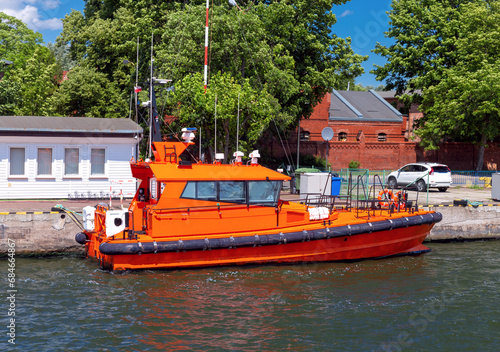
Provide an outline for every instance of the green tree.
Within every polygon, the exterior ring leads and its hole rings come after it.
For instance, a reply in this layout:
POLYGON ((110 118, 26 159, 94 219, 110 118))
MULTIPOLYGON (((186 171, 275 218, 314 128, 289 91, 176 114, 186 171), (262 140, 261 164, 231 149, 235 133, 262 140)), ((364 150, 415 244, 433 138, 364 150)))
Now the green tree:
POLYGON ((57 82, 60 78, 60 72, 55 62, 55 59, 50 50, 43 46, 37 46, 32 55, 26 62, 24 66, 16 69, 15 74, 12 78, 13 81, 18 82, 20 87, 19 92, 21 99, 21 104, 15 109, 16 115, 39 116, 48 116, 52 111, 52 107, 49 99, 57 88, 57 82))
POLYGON ((58 90, 52 97, 51 102, 57 114, 64 116, 106 117, 113 118, 127 117, 127 105, 123 103, 118 89, 114 83, 109 81, 104 73, 99 72, 95 69, 81 66, 75 66, 68 74, 68 79, 62 82, 58 90))
POLYGON ((21 105, 20 88, 19 84, 9 78, 4 78, 0 80, 0 116, 15 116, 16 108, 21 105))
POLYGON ((53 44, 50 42, 47 44, 47 48, 51 51, 55 58, 57 63, 59 66, 61 71, 67 71, 76 65, 76 61, 72 60, 69 51, 69 45, 65 44, 53 44))
POLYGON ((406 95, 404 99, 406 103, 414 102, 419 103, 425 117, 418 121, 417 135, 421 137, 421 144, 428 149, 437 149, 440 142, 445 138, 457 140, 466 140, 479 144, 479 152, 477 170, 482 170, 484 150, 488 140, 492 140, 500 134, 500 117, 498 109, 498 68, 500 64, 500 6, 498 1, 484 1, 480 0, 464 1, 429 1, 401 0, 393 2, 390 17, 392 25, 386 35, 396 39, 396 43, 388 48, 377 44, 375 51, 388 59, 388 63, 375 69, 378 80, 387 79, 388 89, 395 88, 400 94, 408 90, 412 91, 421 90, 418 94, 406 95))
MULTIPOLYGON (((331 30, 336 20, 331 8, 337 4, 342 4, 346 0, 319 0, 312 4, 305 0, 291 2, 249 1, 238 1, 243 12, 223 1, 211 3, 210 18, 210 77, 222 77, 222 72, 231 75, 231 88, 247 87, 255 92, 260 90, 271 97, 268 101, 273 103, 274 120, 281 129, 286 129, 300 118, 308 117, 326 92, 347 79, 355 77, 363 71, 360 64, 365 58, 352 53, 349 40, 336 37, 331 30)), ((87 67, 95 67, 124 92, 122 99, 126 99, 135 79, 136 69, 139 73, 139 82, 146 82, 149 76, 149 62, 151 39, 153 39, 156 70, 154 76, 173 79, 177 91, 179 82, 204 70, 205 0, 197 0, 187 3, 183 1, 166 1, 88 0, 83 13, 74 11, 63 20, 64 27, 57 45, 69 44, 71 57, 87 67), (139 66, 123 65, 125 59, 136 63, 136 49, 137 37, 140 42, 139 66)), ((192 102, 196 106, 207 106, 206 110, 197 112, 207 117, 209 112, 204 95, 194 95, 201 102, 192 102)), ((256 131, 261 131, 262 127, 254 126, 256 131)), ((255 132, 244 130, 244 135, 255 132)), ((263 119, 262 126, 268 126, 263 119)), ((198 84, 202 87, 201 79, 198 84)))
POLYGON ((6 115, 46 115, 50 113, 51 109, 48 99, 56 88, 57 77, 59 73, 55 62, 55 58, 48 49, 44 47, 41 34, 31 30, 20 20, 0 12, 0 60, 7 60, 13 63, 7 67, 0 67, 3 76, 1 82, 0 111, 6 115))
POLYGON ((5 77, 9 76, 15 68, 24 66, 37 47, 43 45, 42 35, 29 29, 23 22, 0 11, 0 60, 8 60, 14 63, 5 72, 5 77))
POLYGON ((176 114, 179 118, 179 124, 186 126, 201 127, 209 137, 205 140, 212 159, 214 158, 214 143, 217 138, 216 150, 225 154, 225 158, 231 157, 236 148, 238 142, 240 152, 249 153, 254 145, 277 113, 278 105, 275 100, 265 89, 257 90, 251 87, 247 78, 241 85, 228 73, 219 73, 212 76, 210 86, 205 93, 200 81, 202 77, 201 73, 197 73, 191 76, 187 76, 177 85, 171 100, 177 107, 176 114), (239 127, 239 141, 236 140, 238 125, 239 127), (217 124, 217 135, 214 135, 216 122, 217 124), (240 110, 238 120, 238 105, 240 110))

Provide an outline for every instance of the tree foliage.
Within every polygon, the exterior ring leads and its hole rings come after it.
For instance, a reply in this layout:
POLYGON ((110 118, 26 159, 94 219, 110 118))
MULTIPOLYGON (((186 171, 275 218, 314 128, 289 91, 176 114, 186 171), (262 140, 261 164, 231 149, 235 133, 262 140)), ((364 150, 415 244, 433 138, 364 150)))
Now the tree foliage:
POLYGON ((420 108, 424 113, 424 117, 419 121, 417 133, 422 139, 421 143, 428 149, 436 149, 443 138, 478 143, 480 148, 477 169, 482 169, 484 149, 488 140, 492 140, 500 135, 498 68, 500 64, 500 6, 498 1, 470 0, 425 1, 413 0, 393 1, 390 17, 392 25, 386 35, 396 39, 396 43, 388 48, 377 44, 376 52, 388 58, 388 63, 375 69, 378 79, 387 79, 388 88, 395 88, 400 94, 408 90, 413 91, 420 90, 419 94, 407 95, 404 101, 421 103, 420 108))
MULTIPOLYGON (((303 0, 293 2, 279 1, 246 1, 238 1, 241 11, 224 1, 214 1, 210 6, 210 49, 209 66, 210 74, 207 96, 198 94, 192 89, 193 96, 176 93, 176 97, 184 100, 171 103, 170 110, 179 112, 183 119, 195 113, 187 113, 189 107, 177 111, 177 104, 195 106, 196 115, 204 118, 209 125, 214 117, 208 118, 213 111, 208 99, 213 99, 215 92, 224 88, 216 86, 222 81, 228 83, 226 90, 234 89, 248 95, 240 98, 241 102, 252 94, 257 94, 267 107, 267 112, 273 114, 244 126, 243 133, 251 140, 269 125, 268 119, 273 118, 281 128, 286 128, 302 117, 308 117, 327 91, 346 79, 355 77, 363 72, 360 63, 366 58, 353 54, 349 40, 336 37, 331 30, 336 20, 331 8, 347 0, 318 0, 313 3, 303 0)), ((62 33, 58 40, 58 45, 69 44, 71 57, 87 67, 94 67, 124 92, 121 99, 125 100, 134 82, 137 69, 139 73, 139 82, 146 82, 149 76, 149 61, 151 40, 154 44, 155 76, 172 79, 176 90, 194 85, 193 80, 198 78, 198 87, 204 87, 200 74, 204 71, 205 0, 197 0, 187 3, 183 1, 168 1, 88 0, 83 14, 75 11, 66 16, 62 33), (124 60, 136 63, 136 46, 139 37, 139 67, 122 65, 124 60)), ((223 94, 219 93, 219 104, 223 105, 223 94)), ((234 99, 234 93, 225 92, 228 98, 234 99)), ((200 123, 194 118, 190 125, 200 123)), ((257 106, 251 113, 257 113, 257 106)))
POLYGON ((56 113, 63 116, 109 117, 110 118, 118 118, 127 116, 127 105, 122 102, 119 91, 115 84, 109 81, 104 73, 99 72, 95 69, 81 66, 75 66, 68 74, 68 79, 63 81, 51 100, 56 113))
POLYGON ((36 33, 28 28, 22 21, 0 12, 0 59, 12 62, 12 64, 5 67, 0 63, 0 71, 4 73, 0 83, 0 112, 4 115, 48 115, 51 111, 49 98, 56 88, 58 70, 53 54, 43 44, 41 33, 36 33))

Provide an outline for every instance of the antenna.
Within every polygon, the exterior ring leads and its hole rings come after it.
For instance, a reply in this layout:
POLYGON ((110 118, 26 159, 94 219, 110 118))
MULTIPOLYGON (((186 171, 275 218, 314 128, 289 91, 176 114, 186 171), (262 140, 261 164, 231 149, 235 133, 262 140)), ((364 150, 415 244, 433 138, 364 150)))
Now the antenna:
POLYGON ((136 80, 134 89, 135 99, 135 122, 138 123, 138 81, 139 61, 139 35, 137 38, 137 45, 136 64, 136 80))
POLYGON ((214 150, 214 154, 217 155, 216 151, 217 145, 217 95, 215 95, 215 141, 214 150))
POLYGON ((205 50, 204 69, 204 90, 206 94, 207 86, 207 72, 208 70, 207 65, 208 45, 208 35, 209 15, 209 0, 206 0, 206 18, 205 37, 205 50))
POLYGON ((236 147, 236 152, 238 151, 239 135, 239 116, 240 108, 239 110, 240 98, 240 92, 238 92, 238 102, 237 119, 237 130, 236 147))
POLYGON ((150 75, 149 90, 150 100, 149 98, 150 103, 149 116, 149 132, 148 153, 148 158, 151 158, 151 152, 152 154, 151 147, 152 142, 153 112, 152 104, 153 96, 153 89, 154 89, 152 77, 153 77, 153 60, 154 62, 153 55, 153 34, 152 32, 151 39, 151 43, 150 64, 150 75))
POLYGON ((199 137, 199 160, 202 160, 202 129, 203 128, 199 127, 199 132, 200 130, 199 137))

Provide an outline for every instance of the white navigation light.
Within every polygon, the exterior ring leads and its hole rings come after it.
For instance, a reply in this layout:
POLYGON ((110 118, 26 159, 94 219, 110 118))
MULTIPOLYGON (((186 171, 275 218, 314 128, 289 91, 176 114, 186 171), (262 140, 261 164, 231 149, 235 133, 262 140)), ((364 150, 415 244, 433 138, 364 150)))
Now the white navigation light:
POLYGON ((240 151, 236 151, 233 155, 235 158, 237 163, 241 163, 242 162, 242 158, 244 155, 244 153, 240 151))
POLYGON ((215 155, 215 159, 219 161, 224 159, 224 153, 216 153, 215 155))
POLYGON ((260 158, 260 154, 258 150, 255 150, 249 155, 251 159, 251 164, 258 164, 258 158, 260 158))
POLYGON ((195 137, 196 128, 183 128, 182 131, 182 137, 185 142, 191 142, 195 137))

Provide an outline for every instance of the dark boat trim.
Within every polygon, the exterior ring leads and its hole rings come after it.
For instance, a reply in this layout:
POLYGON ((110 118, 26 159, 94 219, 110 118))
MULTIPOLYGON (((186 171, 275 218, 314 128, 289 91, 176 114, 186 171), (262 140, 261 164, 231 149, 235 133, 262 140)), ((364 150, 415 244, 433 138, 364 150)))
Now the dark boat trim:
POLYGON ((442 220, 442 213, 427 213, 427 214, 373 222, 335 227, 328 227, 316 230, 285 233, 280 232, 275 234, 235 237, 232 236, 223 238, 206 238, 202 240, 185 240, 158 242, 113 243, 105 242, 99 246, 99 251, 104 254, 108 255, 143 254, 169 252, 221 249, 228 249, 232 248, 282 244, 327 239, 331 238, 349 236, 415 226, 436 223, 442 220))

